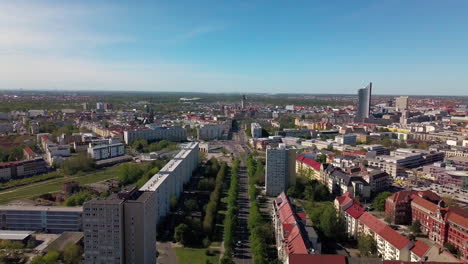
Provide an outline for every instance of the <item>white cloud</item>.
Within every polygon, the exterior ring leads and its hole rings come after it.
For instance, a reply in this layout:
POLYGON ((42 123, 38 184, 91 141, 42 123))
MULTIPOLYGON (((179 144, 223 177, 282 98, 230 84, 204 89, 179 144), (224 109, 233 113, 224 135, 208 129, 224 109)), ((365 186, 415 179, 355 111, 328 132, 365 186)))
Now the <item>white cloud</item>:
MULTIPOLYGON (((126 12, 117 6, 84 5, 69 1, 65 2, 23 1, 0 1, 0 71, 3 75, 0 79, 0 89, 15 89, 19 88, 34 89, 108 89, 147 90, 196 89, 200 90, 216 89, 220 86, 234 88, 234 80, 245 79, 249 77, 215 73, 205 71, 194 65, 174 64, 160 61, 139 63, 123 61, 107 61, 88 55, 97 53, 115 43, 131 44, 138 41, 136 37, 129 35, 121 35, 106 28, 114 26, 112 22, 118 22, 119 17, 117 13, 126 12)), ((169 42, 187 41, 205 34, 221 30, 221 26, 197 26, 178 35, 173 36, 169 42)))

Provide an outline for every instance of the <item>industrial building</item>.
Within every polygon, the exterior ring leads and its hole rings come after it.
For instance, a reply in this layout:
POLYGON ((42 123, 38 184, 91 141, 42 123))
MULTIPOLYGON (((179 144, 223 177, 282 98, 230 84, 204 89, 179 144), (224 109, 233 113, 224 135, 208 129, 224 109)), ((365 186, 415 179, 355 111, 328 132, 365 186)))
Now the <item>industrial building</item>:
POLYGON ((62 233, 66 231, 80 231, 82 226, 82 217, 83 207, 44 206, 18 206, 0 205, 0 219, 3 219, 0 223, 0 228, 8 230, 26 230, 53 233, 62 233))

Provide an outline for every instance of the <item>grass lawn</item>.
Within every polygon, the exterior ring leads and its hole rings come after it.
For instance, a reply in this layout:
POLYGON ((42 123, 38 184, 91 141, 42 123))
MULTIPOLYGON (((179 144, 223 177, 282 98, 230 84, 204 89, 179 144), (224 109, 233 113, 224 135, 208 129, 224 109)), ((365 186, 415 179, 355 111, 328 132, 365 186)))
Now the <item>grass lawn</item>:
POLYGON ((213 256, 207 256, 205 253, 207 249, 203 248, 202 249, 194 248, 188 248, 176 247, 178 248, 174 248, 179 263, 201 264, 206 264, 208 259, 211 263, 218 263, 219 259, 219 251, 213 256))
POLYGON ((7 203, 14 200, 21 199, 27 199, 35 197, 43 194, 50 193, 59 192, 63 183, 73 180, 78 182, 82 185, 93 183, 113 178, 117 176, 118 165, 114 165, 114 166, 101 169, 88 173, 84 173, 72 176, 68 176, 32 184, 15 188, 8 189, 4 191, 0 192, 0 204, 7 203))

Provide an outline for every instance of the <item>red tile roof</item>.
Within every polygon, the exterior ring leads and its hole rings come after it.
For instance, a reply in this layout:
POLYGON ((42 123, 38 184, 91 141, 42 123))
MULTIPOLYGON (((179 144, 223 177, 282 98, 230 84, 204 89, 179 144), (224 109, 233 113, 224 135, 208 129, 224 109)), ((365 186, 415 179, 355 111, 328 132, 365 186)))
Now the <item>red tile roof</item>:
POLYGON ((435 204, 418 196, 415 195, 413 198, 412 203, 416 204, 426 209, 434 212, 437 210, 438 206, 435 204))
POLYGON ((422 258, 427 252, 430 248, 427 244, 421 241, 416 241, 414 246, 411 250, 412 252, 420 258, 422 258))
POLYGON ((293 225, 293 226, 290 233, 286 235, 285 236, 285 242, 287 246, 286 250, 288 254, 308 254, 307 246, 306 246, 304 238, 302 236, 300 228, 296 225, 293 225))
POLYGON ((321 165, 322 164, 312 159, 306 157, 302 155, 300 155, 295 159, 298 161, 307 165, 317 171, 320 171, 321 165))
POLYGON ((289 255, 289 264, 310 264, 315 263, 320 264, 324 263, 325 264, 346 264, 346 258, 345 256, 337 255, 320 255, 316 254, 312 255, 304 254, 292 254, 294 255, 289 255))
POLYGON ((24 150, 28 155, 34 155, 34 154, 33 150, 29 147, 25 147, 24 150))
POLYGON ((359 217, 359 221, 365 225, 374 232, 379 234, 384 230, 387 225, 375 217, 371 214, 367 212, 365 212, 359 217))
POLYGON ((364 212, 359 218, 359 221, 365 225, 374 232, 381 236, 385 240, 391 244, 397 249, 401 249, 410 243, 408 239, 397 232, 383 222, 378 219, 368 212, 364 212))
POLYGON ((336 199, 340 205, 341 206, 345 205, 351 202, 354 204, 355 203, 355 199, 353 195, 348 192, 347 192, 341 196, 336 197, 336 199))
POLYGON ((400 250, 406 246, 410 243, 411 243, 408 239, 399 233, 394 230, 390 227, 386 225, 384 229, 379 234, 381 237, 391 244, 396 248, 400 250))
POLYGON ((365 211, 362 207, 356 204, 353 204, 352 206, 348 208, 345 212, 350 215, 354 218, 356 219, 360 217, 365 211))
POLYGON ((450 207, 449 206, 448 211, 447 221, 452 222, 465 228, 466 229, 468 229, 468 212, 460 208, 453 207, 450 207))

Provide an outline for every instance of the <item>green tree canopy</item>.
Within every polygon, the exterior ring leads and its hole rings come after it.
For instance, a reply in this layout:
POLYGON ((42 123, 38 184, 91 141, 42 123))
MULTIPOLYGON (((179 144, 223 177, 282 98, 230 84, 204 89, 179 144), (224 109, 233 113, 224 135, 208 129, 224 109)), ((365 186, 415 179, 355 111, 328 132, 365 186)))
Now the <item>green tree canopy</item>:
POLYGON ((372 203, 373 208, 378 211, 385 211, 385 207, 386 199, 393 194, 390 192, 382 192, 376 197, 372 203))

